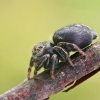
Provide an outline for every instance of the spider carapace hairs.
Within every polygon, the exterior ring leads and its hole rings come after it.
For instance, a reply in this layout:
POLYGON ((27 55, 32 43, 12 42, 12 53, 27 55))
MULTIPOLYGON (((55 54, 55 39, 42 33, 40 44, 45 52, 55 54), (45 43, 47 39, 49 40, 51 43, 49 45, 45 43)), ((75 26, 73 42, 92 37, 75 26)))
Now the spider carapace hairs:
POLYGON ((59 61, 60 60, 65 62, 69 62, 69 63, 73 68, 74 66, 74 65, 71 60, 69 56, 70 51, 77 51, 83 56, 85 56, 85 53, 81 50, 86 47, 90 44, 91 44, 92 40, 96 39, 97 38, 97 34, 94 30, 87 26, 82 24, 73 24, 75 25, 70 25, 62 28, 56 31, 53 36, 53 43, 47 41, 41 42, 37 44, 33 47, 32 53, 32 57, 31 57, 29 66, 28 71, 28 76, 27 74, 28 79, 30 79, 30 75, 32 67, 34 66, 35 68, 34 72, 34 76, 32 77, 36 78, 37 72, 37 71, 41 69, 40 68, 44 66, 44 69, 48 69, 50 70, 51 78, 53 79, 55 78, 54 74, 55 68, 57 68, 59 61))

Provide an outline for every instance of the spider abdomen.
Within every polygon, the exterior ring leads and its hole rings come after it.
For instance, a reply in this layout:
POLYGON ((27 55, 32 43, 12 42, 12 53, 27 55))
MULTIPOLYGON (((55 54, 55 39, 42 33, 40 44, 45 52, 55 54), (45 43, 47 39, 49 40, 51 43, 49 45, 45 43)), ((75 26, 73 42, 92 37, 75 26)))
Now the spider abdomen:
POLYGON ((92 41, 92 40, 96 38, 97 36, 96 32, 92 30, 92 29, 85 25, 79 24, 75 24, 73 25, 67 26, 61 29, 57 30, 54 34, 53 38, 54 44, 58 44, 60 42, 67 42, 76 44, 76 45, 82 49, 83 48, 84 48, 89 45, 92 41))

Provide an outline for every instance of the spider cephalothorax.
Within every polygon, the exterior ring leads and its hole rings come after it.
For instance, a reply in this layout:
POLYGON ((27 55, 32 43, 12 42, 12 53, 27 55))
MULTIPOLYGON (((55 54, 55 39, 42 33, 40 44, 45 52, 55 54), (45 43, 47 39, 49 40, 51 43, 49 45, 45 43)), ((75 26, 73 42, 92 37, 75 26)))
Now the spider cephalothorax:
POLYGON ((52 43, 45 41, 43 42, 41 42, 34 46, 33 50, 32 51, 32 56, 30 62, 30 66, 28 70, 29 74, 28 72, 28 78, 30 78, 30 72, 33 65, 35 66, 34 75, 34 79, 36 77, 38 69, 39 71, 40 69, 43 65, 45 69, 50 69, 51 71, 50 70, 51 74, 51 77, 54 78, 53 74, 54 72, 55 67, 57 67, 58 61, 58 57, 57 56, 53 51, 53 47, 52 43))
POLYGON ((71 60, 69 56, 69 52, 72 51, 77 51, 81 54, 83 55, 81 56, 85 56, 85 53, 80 49, 82 49, 88 46, 92 41, 92 40, 96 39, 97 35, 92 29, 85 25, 76 24, 68 26, 67 26, 56 31, 53 36, 53 42, 54 42, 53 44, 47 41, 41 42, 34 46, 33 50, 32 51, 32 56, 30 61, 30 65, 28 69, 28 79, 30 78, 30 74, 32 66, 35 66, 34 74, 34 78, 36 78, 37 72, 43 65, 45 69, 49 69, 51 74, 51 77, 53 80, 54 76, 54 71, 57 66, 58 66, 59 60, 60 59, 66 62, 67 61, 69 62, 72 67, 74 67, 74 65, 71 60))

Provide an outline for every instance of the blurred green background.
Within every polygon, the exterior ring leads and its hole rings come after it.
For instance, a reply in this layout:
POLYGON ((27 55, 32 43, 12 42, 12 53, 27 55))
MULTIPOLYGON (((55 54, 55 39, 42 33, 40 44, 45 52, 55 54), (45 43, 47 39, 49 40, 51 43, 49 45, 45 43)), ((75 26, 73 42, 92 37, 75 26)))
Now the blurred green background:
MULTIPOLYGON (((35 44, 39 42, 47 40, 47 41, 51 41, 50 38, 55 31, 60 28, 67 25, 78 23, 86 24, 87 25, 94 29, 97 33, 100 33, 100 0, 0 0, 0 94, 1 94, 12 88, 20 83, 25 79, 26 79, 27 74, 27 70, 29 63, 29 62, 31 55, 31 51, 34 45, 35 44)), ((100 73, 99 73, 94 76, 80 85, 74 89, 67 93, 63 93, 61 92, 55 95, 51 96, 50 100, 56 100, 54 99, 61 100, 100 100, 100 73)))

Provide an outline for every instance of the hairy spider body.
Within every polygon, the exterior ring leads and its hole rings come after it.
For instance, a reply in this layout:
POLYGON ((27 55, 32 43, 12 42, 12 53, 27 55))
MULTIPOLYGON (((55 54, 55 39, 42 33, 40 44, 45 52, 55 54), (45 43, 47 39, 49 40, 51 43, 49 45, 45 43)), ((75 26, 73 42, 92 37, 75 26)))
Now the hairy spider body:
POLYGON ((92 40, 96 39, 97 35, 95 31, 92 30, 92 29, 85 25, 75 24, 73 25, 67 26, 56 31, 53 36, 53 42, 54 42, 53 44, 47 41, 41 42, 39 43, 35 46, 34 47, 32 51, 32 56, 30 61, 30 65, 28 69, 28 79, 30 78, 30 74, 32 66, 34 65, 35 67, 34 74, 34 78, 36 78, 37 72, 43 65, 45 69, 50 69, 51 77, 53 80, 54 76, 54 71, 57 66, 58 66, 59 60, 61 57, 61 60, 66 61, 64 62, 68 61, 73 68, 74 66, 74 65, 71 60, 69 56, 69 52, 72 51, 77 51, 81 54, 83 55, 81 56, 85 56, 85 54, 81 49, 85 48, 86 47, 90 44, 91 44, 92 40))

